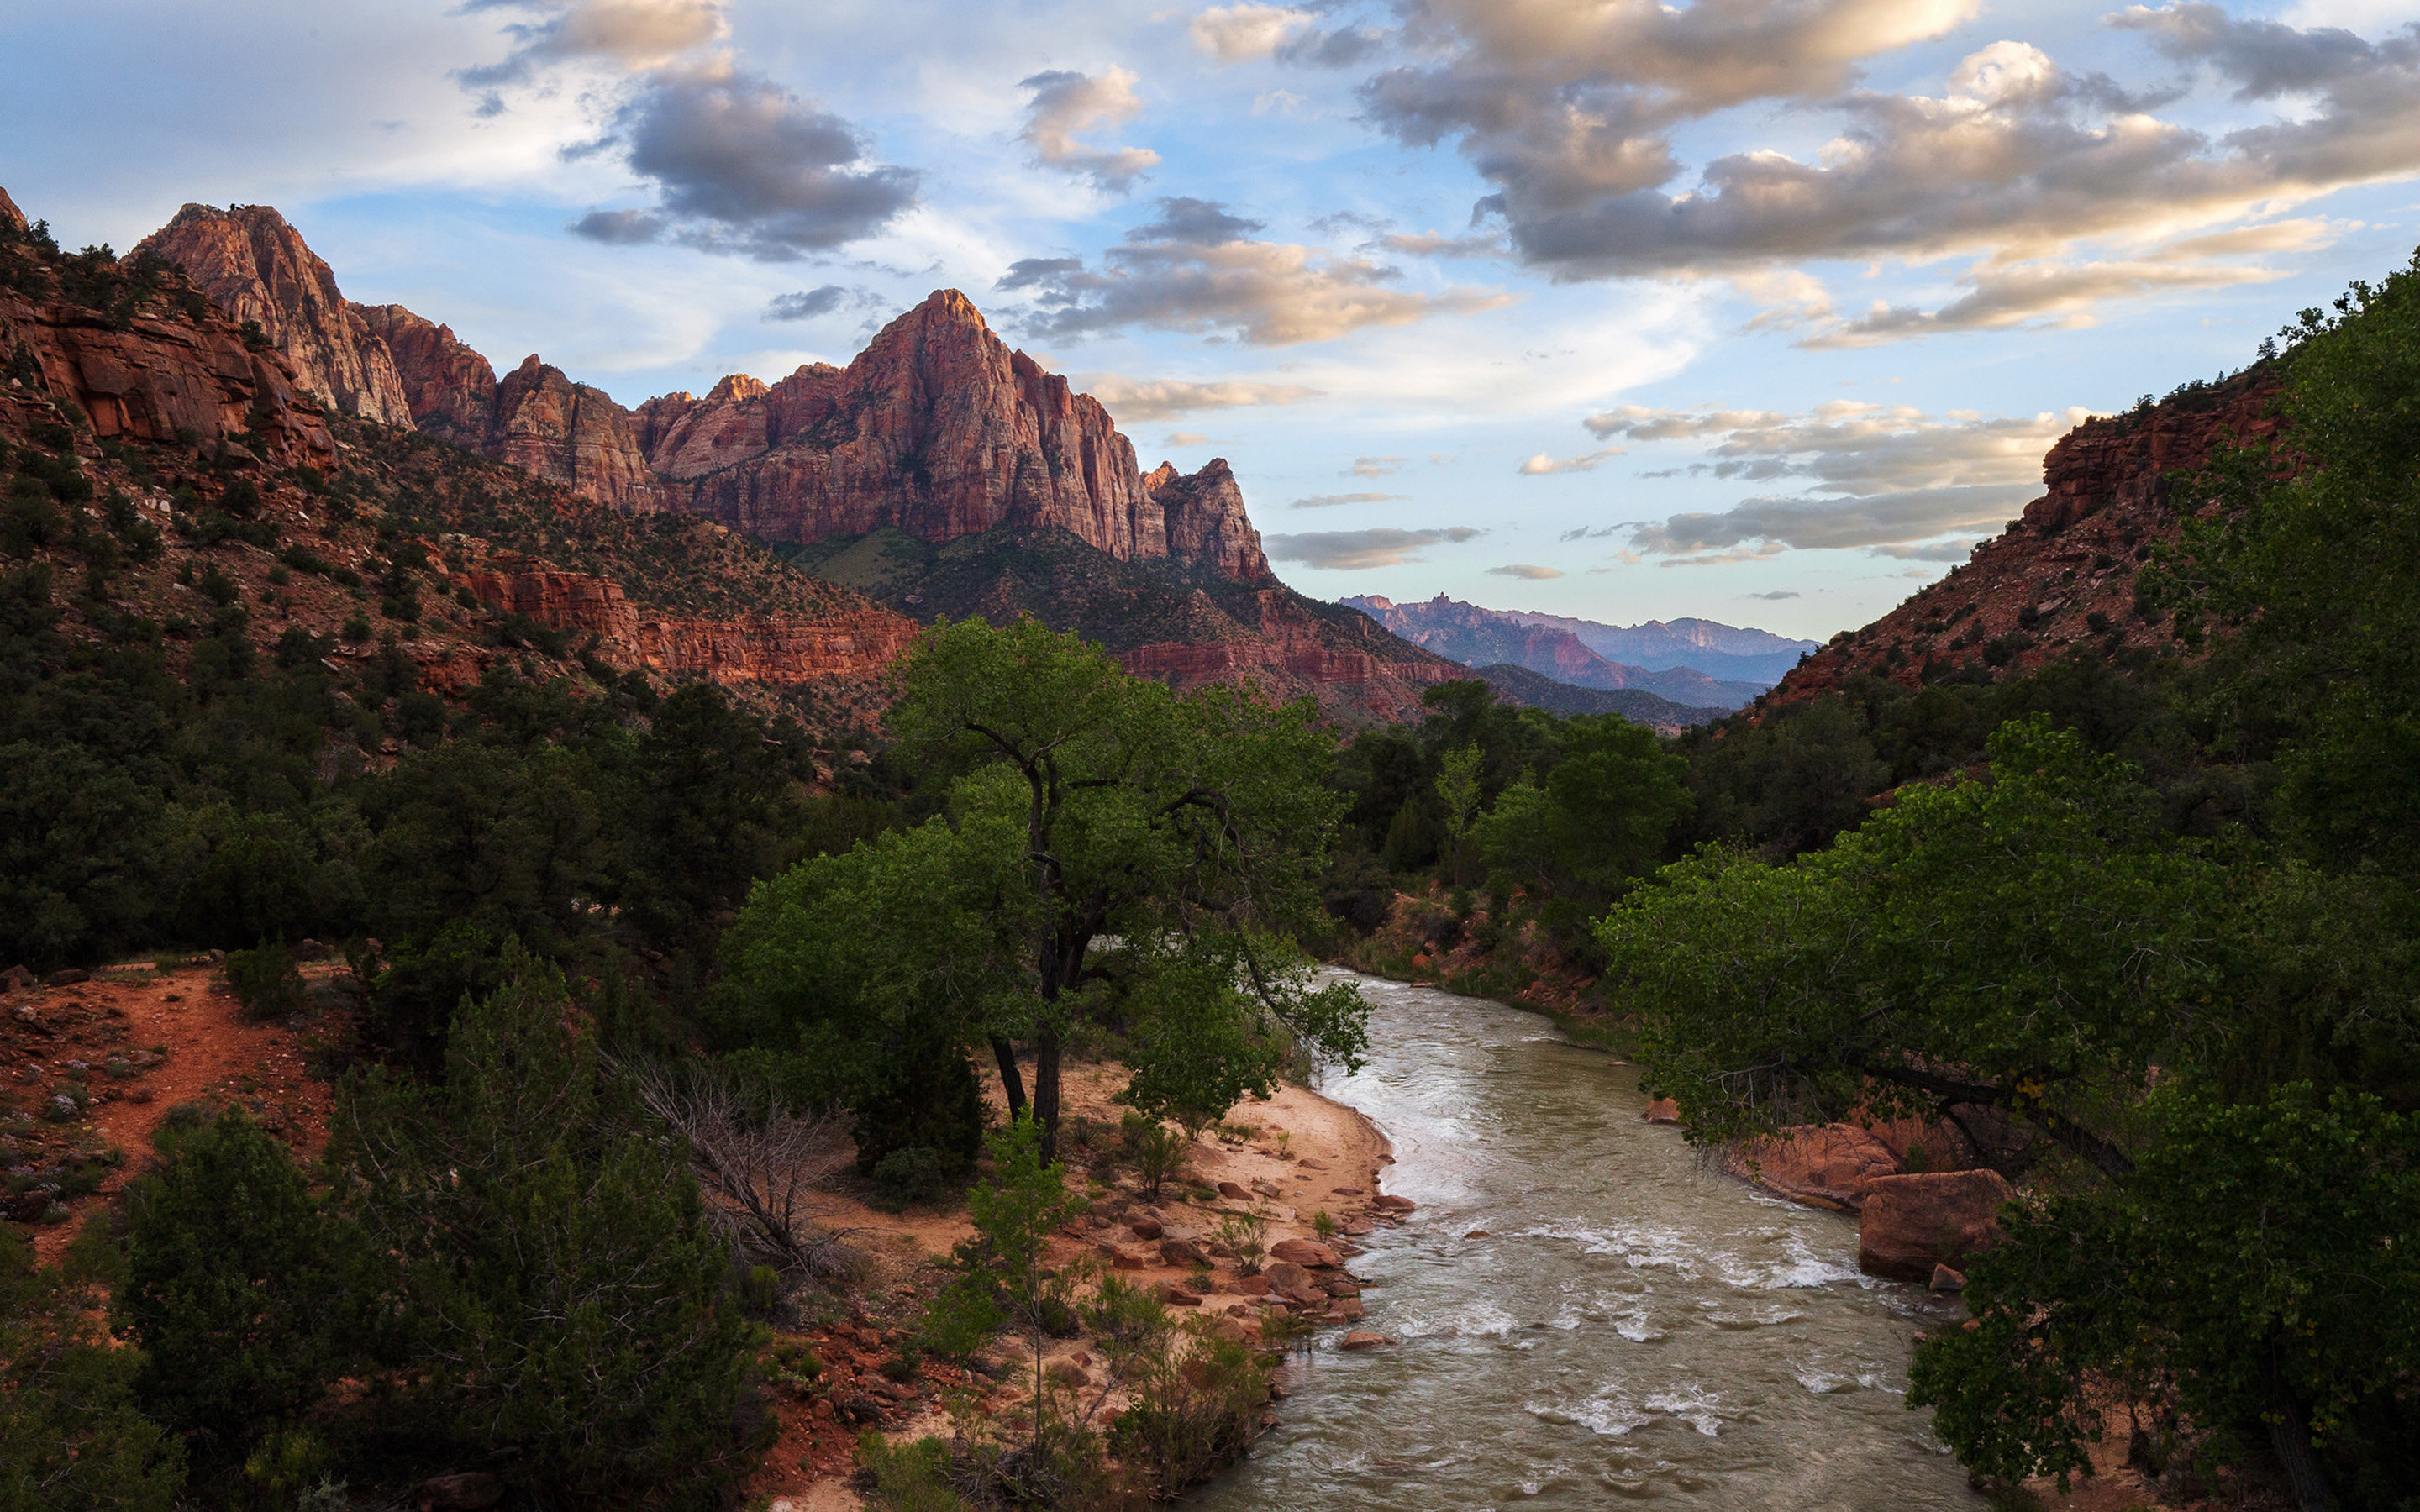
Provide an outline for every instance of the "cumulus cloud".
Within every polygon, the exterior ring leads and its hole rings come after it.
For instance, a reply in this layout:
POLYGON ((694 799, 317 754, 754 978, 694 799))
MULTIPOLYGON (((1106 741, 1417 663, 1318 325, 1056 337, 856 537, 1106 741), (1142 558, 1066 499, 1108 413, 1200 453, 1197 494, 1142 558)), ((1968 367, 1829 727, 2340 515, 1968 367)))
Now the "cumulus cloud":
MULTIPOLYGON (((1494 187, 1476 212, 1500 218, 1520 256, 1564 278, 1746 273, 1806 259, 1982 255, 1985 265, 2071 257, 2078 244, 2095 239, 2140 245, 2255 215, 2347 185, 2420 173, 2420 32, 2408 28, 2373 42, 2338 30, 2237 19, 2200 0, 2127 9, 2108 19, 2197 75, 2233 85, 2238 101, 2290 101, 2292 110, 2215 133, 2156 114, 2179 92, 2131 90, 2102 76, 2071 72, 2024 42, 1998 41, 1965 55, 1931 95, 1858 88, 1864 61, 1944 37, 1980 13, 1979 0, 1421 0, 1407 23, 1418 61, 1377 73, 1361 86, 1368 117, 1408 146, 1453 145, 1494 187), (1684 127, 1753 101, 1788 102, 1791 120, 1826 112, 1838 133, 1810 153, 1741 149, 1689 165, 1679 147, 1684 127)), ((2156 286, 2146 272, 2118 268, 2038 271, 2030 284, 2060 311, 2156 286)), ((1971 329, 2021 296, 2026 279, 2006 278, 1927 330, 1971 329)), ((1816 318, 1828 312, 1802 293, 1781 318, 1816 318)))
POLYGON ((1372 478, 1386 476, 1401 471, 1406 464, 1407 458, 1396 455, 1364 455, 1356 457, 1345 475, 1372 478))
POLYGON ((1095 147, 1078 139, 1078 132, 1123 125, 1141 113, 1143 103, 1133 88, 1138 77, 1127 69, 1112 67, 1096 77, 1067 69, 1040 72, 1022 80, 1019 86, 1032 91, 1027 124, 1018 138, 1032 147, 1041 162, 1090 179, 1106 192, 1129 192, 1137 178, 1160 162, 1157 152, 1142 147, 1095 147))
POLYGON ((1270 58, 1281 45, 1313 26, 1315 18, 1307 10, 1259 4, 1238 4, 1211 8, 1196 15, 1189 23, 1188 35, 1197 51, 1223 66, 1270 58))
MULTIPOLYGON (((2039 321, 2071 328, 2096 323, 2094 309, 2114 299, 2169 290, 2200 290, 2277 280, 2287 273, 2269 268, 2166 257, 2134 260, 2074 263, 2048 262, 1986 269, 1962 280, 1970 291, 1933 311, 1878 303, 1864 316, 1829 321, 1795 345, 1817 349, 1869 346, 1950 332, 2006 329, 2039 321)), ((2196 239, 2226 245, 2250 243, 2257 238, 2214 237, 2196 239)))
POLYGON ((1868 555, 1904 561, 1962 563, 1968 559, 1978 541, 1970 538, 1916 546, 1880 546, 1868 548, 1868 555))
POLYGON ((1279 346, 1334 339, 1364 328, 1405 325, 1439 313, 1472 312, 1510 302, 1504 294, 1464 287, 1429 295, 1397 286, 1402 275, 1393 268, 1302 245, 1250 239, 1264 224, 1236 216, 1218 202, 1181 195, 1161 200, 1156 218, 1133 229, 1091 270, 1073 258, 1030 259, 1013 265, 1001 289, 1034 289, 1038 301, 1025 323, 1036 335, 1065 339, 1137 327, 1227 335, 1253 345, 1279 346))
POLYGON ((1439 529, 1406 530, 1381 528, 1357 531, 1274 534, 1264 538, 1265 552, 1273 561, 1300 563, 1317 569, 1362 569, 1390 566, 1426 560, 1419 553, 1436 545, 1465 543, 1485 532, 1472 528, 1456 526, 1439 529))
POLYGON ((1311 387, 1239 380, 1194 381, 1169 379, 1136 379, 1112 371, 1080 376, 1074 380, 1079 391, 1088 392, 1123 423, 1140 424, 1203 411, 1263 405, 1290 405, 1323 396, 1325 392, 1311 387))
POLYGON ((1692 471, 1753 482, 1805 479, 1804 494, 1754 496, 1725 511, 1687 513, 1636 527, 1629 541, 1632 548, 1695 563, 1766 556, 1785 548, 1872 548, 1916 560, 1961 560, 1973 542, 1955 543, 1958 558, 1942 557, 1953 544, 1925 545, 1952 532, 1988 532, 2040 490, 2040 459, 2051 444, 2086 416, 2081 409, 2027 417, 1931 416, 1913 407, 1837 400, 1797 416, 1757 410, 1665 410, 1629 405, 1585 421, 1596 436, 1643 440, 1710 440, 1714 442, 1692 471))
POLYGON ((783 262, 874 235, 916 202, 919 175, 914 169, 869 163, 861 136, 849 123, 769 80, 739 69, 726 54, 658 69, 615 110, 609 134, 572 150, 575 156, 617 150, 635 173, 657 185, 661 202, 654 208, 592 212, 571 225, 575 234, 616 245, 668 239, 706 250, 783 262))
POLYGON ((1388 493, 1370 492, 1351 492, 1337 494, 1311 495, 1293 501, 1287 507, 1297 510, 1329 507, 1348 504, 1394 501, 1406 497, 1388 493))
POLYGON ((662 66, 693 50, 722 39, 729 30, 721 6, 712 0, 560 0, 551 4, 539 0, 508 8, 544 14, 545 20, 505 26, 517 43, 506 58, 497 64, 462 70, 458 77, 472 87, 486 88, 522 82, 547 67, 568 63, 597 64, 623 71, 640 71, 662 66))
POLYGON ((1625 455, 1622 448, 1611 447, 1580 455, 1559 459, 1546 453, 1539 453, 1524 460, 1515 470, 1517 474, 1533 476, 1594 471, 1606 461, 1615 456, 1625 455))
POLYGON ((1486 569, 1488 575, 1507 577, 1529 580, 1543 580, 1559 578, 1564 575, 1561 569, 1544 565, 1525 563, 1515 563, 1486 569))

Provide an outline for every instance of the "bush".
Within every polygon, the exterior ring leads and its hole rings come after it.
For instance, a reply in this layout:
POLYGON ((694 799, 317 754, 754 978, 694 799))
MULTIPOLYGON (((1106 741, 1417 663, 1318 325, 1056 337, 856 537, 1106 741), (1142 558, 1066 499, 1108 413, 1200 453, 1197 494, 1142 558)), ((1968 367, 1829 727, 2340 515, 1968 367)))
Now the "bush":
POLYGON ((1163 1120, 1137 1111, 1128 1111, 1122 1118, 1121 1134, 1137 1168, 1146 1200, 1158 1201, 1164 1181, 1179 1168, 1185 1157, 1187 1142, 1181 1132, 1168 1126, 1163 1120))
POLYGON ((184 1480, 182 1444, 141 1413, 132 1385, 145 1362, 140 1350, 114 1346, 88 1314, 85 1288, 55 1269, 36 1269, 28 1244, 9 1226, 0 1225, 0 1512, 166 1512, 176 1504, 184 1480))
POLYGON ((1156 1500, 1167 1500, 1186 1487, 1206 1478, 1249 1448, 1254 1418, 1268 1394, 1268 1380, 1252 1349, 1219 1335, 1198 1319, 1190 1320, 1181 1336, 1182 1350, 1164 1345, 1143 1354, 1144 1367, 1135 1389, 1133 1403, 1112 1422, 1109 1444, 1156 1500))
POLYGON ((229 951, 226 962, 227 980, 249 1021, 257 1023, 287 1016, 302 1011, 305 1005, 304 985, 293 957, 281 940, 253 949, 229 951))
POLYGON ((339 633, 341 639, 348 643, 357 644, 369 640, 373 632, 369 620, 358 613, 348 617, 342 624, 339 633))
POLYGON ((728 1246, 716 1238, 680 1147, 637 1119, 622 1092, 603 1076, 593 1042, 566 1026, 570 1007, 560 973, 514 948, 504 961, 505 985, 461 1009, 448 1035, 444 1085, 433 1094, 380 1075, 348 1084, 331 1140, 380 1250, 393 1256, 415 1383, 411 1400, 429 1430, 471 1456, 519 1447, 505 1473, 554 1504, 628 1506, 706 1504, 751 1470, 767 1436, 750 1383, 759 1335, 726 1291, 734 1273, 728 1246))
POLYGON ((870 1176, 875 1188, 872 1205, 884 1211, 900 1212, 914 1203, 937 1201, 947 1193, 950 1173, 944 1156, 930 1148, 919 1146, 893 1150, 876 1163, 870 1176))
POLYGON ((894 1446, 876 1429, 867 1429, 859 1440, 858 1456, 862 1476, 873 1484, 866 1490, 868 1505, 888 1512, 968 1512, 969 1504, 953 1489, 946 1476, 952 1463, 948 1448, 940 1439, 929 1437, 894 1446))
POLYGON ((337 1298, 342 1293, 343 1233, 310 1195, 304 1177, 284 1146, 239 1111, 229 1110, 197 1129, 163 1128, 157 1139, 164 1168, 137 1184, 131 1196, 126 1282, 113 1304, 113 1321, 139 1341, 147 1357, 136 1384, 147 1409, 161 1422, 185 1434, 206 1473, 231 1473, 262 1437, 313 1405, 345 1364, 337 1298))

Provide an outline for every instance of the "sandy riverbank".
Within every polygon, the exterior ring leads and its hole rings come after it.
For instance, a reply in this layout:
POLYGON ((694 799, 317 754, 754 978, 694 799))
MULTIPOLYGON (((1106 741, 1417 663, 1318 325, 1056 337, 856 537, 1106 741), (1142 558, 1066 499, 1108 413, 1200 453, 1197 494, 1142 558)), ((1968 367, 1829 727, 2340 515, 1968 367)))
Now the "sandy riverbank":
MULTIPOLYGON (((1072 1183, 1094 1192, 1092 1212, 1050 1240, 1050 1263, 1063 1268, 1082 1260, 1177 1299, 1177 1307, 1259 1337, 1260 1319, 1274 1305, 1264 1279, 1242 1276, 1233 1257, 1212 1256, 1209 1275, 1184 1259, 1182 1245, 1210 1245, 1222 1221, 1249 1211, 1264 1219, 1264 1245, 1316 1238, 1316 1215, 1327 1213, 1348 1262, 1351 1238, 1387 1220, 1373 1208, 1390 1152, 1384 1134, 1357 1111, 1298 1086, 1282 1086, 1265 1100, 1249 1097, 1192 1144, 1157 1201, 1145 1201, 1131 1167, 1114 1156, 1120 1107, 1110 1100, 1127 1075, 1113 1063, 1074 1062, 1063 1068, 1063 1149, 1072 1183)), ((962 1204, 893 1215, 876 1211, 847 1193, 821 1194, 811 1217, 870 1257, 874 1273, 861 1291, 867 1316, 851 1331, 819 1330, 808 1339, 831 1366, 865 1373, 914 1326, 924 1301, 948 1276, 942 1265, 954 1245, 973 1233, 962 1204)), ((845 1512, 861 1505, 845 1482, 854 1470, 854 1429, 834 1418, 828 1402, 778 1402, 783 1434, 746 1489, 771 1499, 778 1512, 845 1512)), ((951 1390, 970 1391, 1010 1409, 1031 1394, 1032 1355, 1003 1342, 992 1351, 1009 1367, 997 1381, 928 1365, 914 1399, 901 1401, 881 1426, 894 1439, 949 1431, 940 1398, 951 1390)), ((1047 1342, 1042 1366, 1059 1378, 1093 1381, 1074 1394, 1080 1407, 1091 1408, 1102 1386, 1100 1365, 1081 1338, 1047 1342)), ((1357 1296, 1311 1305, 1279 1304, 1323 1325, 1353 1323, 1362 1311, 1357 1296)), ((985 1067, 985 1094, 995 1119, 1004 1116, 1005 1103, 996 1072, 985 1067)), ((1120 1405, 1114 1392, 1094 1415, 1099 1422, 1120 1405)))

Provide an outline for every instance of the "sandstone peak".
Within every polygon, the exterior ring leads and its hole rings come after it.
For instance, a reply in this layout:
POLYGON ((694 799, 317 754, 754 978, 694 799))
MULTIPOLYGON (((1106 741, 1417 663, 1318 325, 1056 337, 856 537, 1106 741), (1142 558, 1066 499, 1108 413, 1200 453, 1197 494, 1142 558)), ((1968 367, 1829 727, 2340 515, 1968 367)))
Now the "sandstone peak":
MULTIPOLYGON (((768 385, 749 374, 728 374, 720 380, 706 397, 706 403, 726 402, 758 397, 769 392, 768 385)), ((684 393, 680 397, 689 398, 684 393)))
POLYGON ((516 371, 524 373, 537 371, 550 365, 544 363, 539 354, 534 352, 525 357, 516 371))
POLYGON ((151 251, 178 266, 238 324, 253 320, 287 358, 301 390, 331 407, 382 424, 408 427, 413 417, 389 351, 342 297, 332 270, 273 207, 256 205, 226 208, 188 203, 163 226, 133 250, 151 251))
POLYGON ((20 230, 27 229, 29 224, 27 219, 8 193, 5 188, 0 188, 0 219, 20 230))

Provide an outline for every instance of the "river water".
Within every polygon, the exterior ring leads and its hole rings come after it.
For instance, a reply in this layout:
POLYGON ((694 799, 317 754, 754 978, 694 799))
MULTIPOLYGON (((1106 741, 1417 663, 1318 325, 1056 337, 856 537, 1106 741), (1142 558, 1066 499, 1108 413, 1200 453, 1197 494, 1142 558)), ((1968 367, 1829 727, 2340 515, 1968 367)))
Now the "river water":
POLYGON ((1395 1145, 1383 1187, 1420 1204, 1409 1222, 1361 1240, 1369 1326, 1398 1341, 1391 1349, 1345 1354, 1329 1335, 1292 1370, 1280 1421, 1245 1460, 1187 1504, 1206 1512, 1611 1506, 1878 1512, 1984 1506, 1904 1396, 1913 1333, 1963 1317, 1954 1304, 1857 1273, 1854 1219, 1776 1201, 1715 1170, 1671 1128, 1642 1123, 1636 1070, 1562 1040, 1547 1019, 1489 1002, 1337 971, 1372 1000, 1370 1061, 1357 1074, 1330 1073, 1319 1089, 1374 1119, 1395 1145))

